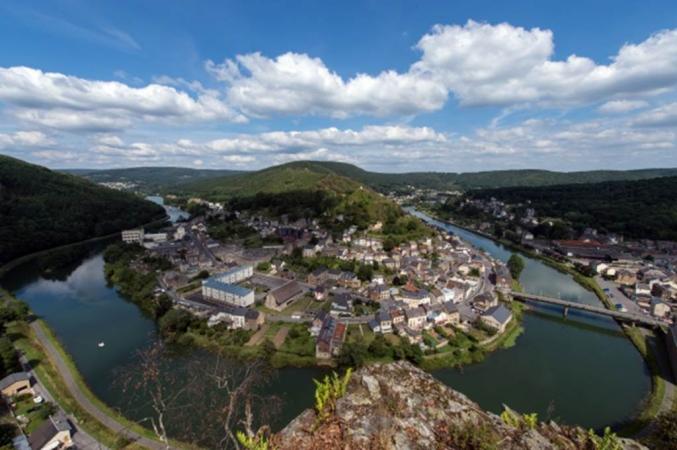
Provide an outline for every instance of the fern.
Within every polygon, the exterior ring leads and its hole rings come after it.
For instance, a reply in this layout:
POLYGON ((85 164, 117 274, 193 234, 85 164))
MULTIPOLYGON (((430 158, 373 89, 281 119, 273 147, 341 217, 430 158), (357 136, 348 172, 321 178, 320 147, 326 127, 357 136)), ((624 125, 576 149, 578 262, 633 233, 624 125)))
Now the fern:
POLYGON ((239 443, 247 450, 269 450, 270 448, 268 440, 262 435, 258 434, 255 436, 250 436, 245 433, 241 431, 236 431, 236 436, 239 443))
POLYGON ((537 413, 533 413, 529 414, 524 414, 522 415, 522 419, 525 425, 530 429, 535 429, 538 424, 538 417, 537 413))
POLYGON ((318 423, 327 419, 335 410, 337 400, 345 394, 353 369, 349 368, 342 378, 334 371, 331 376, 326 375, 322 381, 313 380, 316 386, 315 397, 315 408, 318 418, 318 423))
POLYGON ((501 420, 507 425, 513 427, 518 428, 520 425, 520 421, 519 417, 511 410, 504 406, 504 411, 500 415, 501 420))
POLYGON ((612 433, 609 427, 604 428, 604 433, 601 437, 596 435, 596 434, 592 429, 588 431, 588 437, 593 446, 597 450, 622 450, 623 447, 619 439, 615 433, 612 433))
POLYGON ((519 415, 504 405, 504 410, 500 416, 501 420, 507 425, 516 428, 520 428, 525 427, 531 429, 535 429, 538 424, 538 417, 537 413, 519 415))

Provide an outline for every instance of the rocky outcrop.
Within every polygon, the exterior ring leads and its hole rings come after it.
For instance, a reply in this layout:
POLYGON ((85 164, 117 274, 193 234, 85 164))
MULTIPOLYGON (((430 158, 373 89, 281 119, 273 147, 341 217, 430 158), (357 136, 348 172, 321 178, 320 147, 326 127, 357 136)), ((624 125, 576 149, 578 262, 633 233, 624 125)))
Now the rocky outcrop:
MULTIPOLYGON (((597 449, 584 429, 562 426, 555 423, 528 423, 518 413, 511 413, 511 421, 485 411, 462 394, 446 386, 425 372, 406 362, 376 364, 361 369, 353 374, 346 393, 336 404, 336 411, 327 419, 319 423, 314 410, 306 410, 273 438, 274 448, 299 450, 314 449, 504 449, 597 449)), ((621 447, 626 450, 645 449, 640 444, 629 440, 620 440, 621 447)))

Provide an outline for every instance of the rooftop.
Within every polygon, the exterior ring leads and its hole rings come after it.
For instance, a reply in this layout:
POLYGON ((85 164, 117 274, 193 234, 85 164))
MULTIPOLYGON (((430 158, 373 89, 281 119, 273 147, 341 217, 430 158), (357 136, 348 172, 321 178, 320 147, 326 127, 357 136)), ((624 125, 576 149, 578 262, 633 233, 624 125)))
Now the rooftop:
POLYGON ((504 324, 508 322, 512 316, 511 311, 507 309, 504 305, 501 304, 488 310, 484 315, 487 316, 491 316, 500 323, 504 324))
POLYGON ((239 297, 243 297, 249 294, 252 290, 245 288, 232 284, 223 282, 213 277, 211 277, 203 281, 203 286, 210 288, 215 289, 229 293, 239 297))

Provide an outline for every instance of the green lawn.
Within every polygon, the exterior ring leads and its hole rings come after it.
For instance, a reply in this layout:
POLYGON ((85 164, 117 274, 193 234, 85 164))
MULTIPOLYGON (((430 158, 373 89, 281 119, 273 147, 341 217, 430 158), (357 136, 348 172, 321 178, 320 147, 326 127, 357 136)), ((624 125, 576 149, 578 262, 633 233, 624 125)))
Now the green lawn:
POLYGON ((312 297, 308 295, 304 295, 304 296, 300 298, 295 301, 288 307, 283 310, 283 314, 291 314, 295 312, 303 312, 307 310, 314 301, 312 297))

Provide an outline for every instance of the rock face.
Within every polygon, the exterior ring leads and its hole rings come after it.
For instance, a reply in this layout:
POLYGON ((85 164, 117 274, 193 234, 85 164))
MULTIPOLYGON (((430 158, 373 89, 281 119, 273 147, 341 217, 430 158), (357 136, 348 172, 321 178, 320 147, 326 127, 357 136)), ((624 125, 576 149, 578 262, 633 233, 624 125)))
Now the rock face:
MULTIPOLYGON (((462 394, 444 385, 425 372, 406 362, 376 364, 361 369, 353 374, 345 396, 337 402, 335 414, 320 424, 314 410, 306 410, 273 438, 274 448, 299 450, 350 449, 515 449, 595 449, 585 430, 548 423, 537 423, 530 428, 517 412, 513 414, 515 422, 508 426, 499 416, 485 411, 462 394)), ((645 449, 642 445, 630 440, 621 440, 621 448, 626 450, 645 449)))

